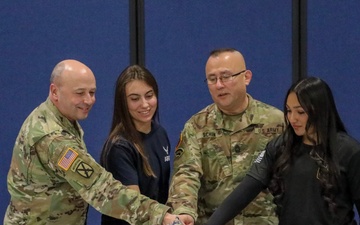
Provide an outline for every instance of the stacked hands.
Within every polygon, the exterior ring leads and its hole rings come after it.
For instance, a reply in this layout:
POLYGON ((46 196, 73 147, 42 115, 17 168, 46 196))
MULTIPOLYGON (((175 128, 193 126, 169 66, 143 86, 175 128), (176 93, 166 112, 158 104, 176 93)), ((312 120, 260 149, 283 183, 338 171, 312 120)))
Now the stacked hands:
POLYGON ((194 219, 189 215, 181 214, 183 215, 175 215, 168 213, 166 213, 166 214, 163 221, 162 225, 194 225, 194 219))

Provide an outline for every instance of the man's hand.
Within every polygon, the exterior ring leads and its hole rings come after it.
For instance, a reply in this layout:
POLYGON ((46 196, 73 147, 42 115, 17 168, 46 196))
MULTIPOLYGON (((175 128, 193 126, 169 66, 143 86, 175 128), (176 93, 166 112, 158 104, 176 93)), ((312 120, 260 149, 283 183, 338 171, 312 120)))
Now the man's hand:
POLYGON ((175 215, 168 213, 167 212, 162 223, 162 225, 194 225, 194 219, 189 215, 184 214, 180 215, 175 215))
POLYGON ((184 225, 194 225, 194 220, 192 216, 185 214, 182 214, 178 215, 178 217, 184 225))
POLYGON ((169 213, 166 213, 163 220, 162 225, 172 225, 175 220, 176 220, 177 216, 169 213))

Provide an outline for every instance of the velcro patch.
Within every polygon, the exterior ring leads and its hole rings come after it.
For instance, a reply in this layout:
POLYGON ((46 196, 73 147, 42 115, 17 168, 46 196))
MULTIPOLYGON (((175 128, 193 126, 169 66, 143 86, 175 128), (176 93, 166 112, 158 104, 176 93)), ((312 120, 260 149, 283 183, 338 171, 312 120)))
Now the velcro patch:
POLYGON ((182 155, 184 151, 183 149, 179 148, 177 149, 176 149, 175 153, 175 157, 178 158, 180 158, 182 155))
POLYGON ((181 133, 177 144, 175 148, 176 149, 179 147, 182 141, 182 133, 181 133))
POLYGON ((76 167, 75 171, 83 177, 86 178, 90 178, 93 173, 94 173, 94 169, 88 164, 82 161, 80 161, 76 167))
POLYGON ((77 157, 78 155, 78 153, 71 148, 68 148, 67 150, 61 158, 58 163, 58 165, 66 171, 68 170, 77 157))

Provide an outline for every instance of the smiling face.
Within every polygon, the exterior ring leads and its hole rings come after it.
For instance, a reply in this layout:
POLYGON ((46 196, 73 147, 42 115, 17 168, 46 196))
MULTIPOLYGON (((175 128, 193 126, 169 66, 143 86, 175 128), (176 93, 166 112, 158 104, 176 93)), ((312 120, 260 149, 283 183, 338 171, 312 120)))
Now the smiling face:
POLYGON ((77 61, 65 61, 65 68, 60 75, 56 77, 50 86, 50 98, 59 111, 63 115, 72 122, 78 120, 82 120, 87 118, 88 114, 95 102, 96 81, 94 76, 90 69, 83 64, 77 61))
POLYGON ((126 84, 126 93, 128 109, 137 130, 144 133, 148 133, 151 129, 151 122, 157 108, 157 98, 152 87, 148 85, 145 81, 139 80, 133 80, 126 84))
POLYGON ((246 69, 244 60, 242 55, 239 52, 235 51, 233 52, 223 52, 217 55, 210 56, 206 64, 205 72, 207 79, 217 78, 216 83, 212 84, 208 84, 209 91, 215 104, 220 108, 220 110, 227 114, 232 115, 238 114, 242 112, 246 109, 248 104, 248 100, 246 94, 246 86, 250 83, 252 75, 250 70, 247 70, 237 76, 232 77, 229 81, 225 82, 221 81, 220 77, 224 75, 232 75, 240 72, 246 69))
POLYGON ((287 96, 286 107, 287 111, 286 112, 286 117, 293 129, 296 135, 304 137, 303 138, 303 142, 307 144, 312 144, 309 140, 309 135, 312 136, 313 134, 313 129, 310 128, 307 132, 306 130, 306 126, 308 122, 308 115, 300 104, 297 95, 293 92, 292 92, 287 96))

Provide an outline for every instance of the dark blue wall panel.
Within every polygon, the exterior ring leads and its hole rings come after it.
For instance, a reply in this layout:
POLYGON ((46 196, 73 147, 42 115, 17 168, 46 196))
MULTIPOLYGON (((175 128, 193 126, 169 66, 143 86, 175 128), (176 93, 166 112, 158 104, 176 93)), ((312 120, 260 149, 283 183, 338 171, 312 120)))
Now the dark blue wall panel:
POLYGON ((360 109, 358 89, 360 84, 360 69, 359 65, 360 51, 360 27, 358 23, 360 20, 360 1, 352 0, 344 2, 342 1, 309 1, 308 18, 308 74, 323 77, 331 86, 335 95, 338 108, 345 123, 351 134, 360 140, 360 124, 358 116, 360 109))
POLYGON ((291 83, 291 1, 284 0, 278 1, 219 1, 211 0, 205 2, 201 1, 152 1, 145 1, 145 42, 146 64, 156 77, 160 87, 160 105, 161 121, 167 129, 174 149, 181 131, 185 122, 192 115, 207 105, 212 102, 207 86, 203 81, 205 77, 205 64, 211 49, 222 47, 234 47, 242 52, 246 60, 247 68, 253 71, 253 78, 248 90, 253 97, 281 108, 286 90, 291 83))
POLYGON ((360 69, 359 65, 360 51, 360 28, 359 24, 360 18, 360 1, 356 0, 342 1, 332 1, 320 0, 318 1, 309 1, 308 8, 308 71, 309 75, 318 76, 322 78, 331 86, 339 112, 350 134, 358 140, 360 140, 360 121, 359 117, 360 107, 359 101, 360 101, 359 89, 360 81, 360 69))
MULTIPOLYGON (((1 122, 0 127, 0 153, 2 161, 0 165, 0 212, 1 222, 9 200, 9 196, 6 186, 6 177, 10 163, 13 145, 19 129, 22 123, 29 113, 39 104, 46 99, 48 93, 50 73, 57 62, 67 58, 72 58, 82 61, 92 69, 97 79, 98 91, 96 95, 97 101, 88 119, 82 122, 85 133, 85 139, 89 152, 98 160, 102 145, 108 133, 111 120, 113 97, 113 89, 116 78, 123 68, 129 64, 129 48, 128 1, 120 1, 116 0, 108 1, 83 0, 79 1, 66 0, 60 1, 13 1, 9 0, 0 2, 0 71, 1 76, 0 83, 0 100, 1 104, 0 113, 1 122)), ((89 217, 89 225, 100 224, 100 217, 92 208, 89 217)))
MULTIPOLYGON (((82 122, 85 133, 85 139, 90 153, 98 160, 100 151, 108 132, 111 120, 114 83, 118 75, 129 63, 129 50, 128 1, 66 0, 57 2, 41 0, 33 3, 6 0, 0 3, 0 69, 1 73, 0 86, 0 117, 3 121, 0 125, 0 156, 3 162, 0 166, 0 214, 4 214, 9 198, 6 187, 6 175, 9 167, 13 145, 18 131, 23 121, 35 106, 45 100, 48 90, 50 73, 57 62, 66 58, 78 59, 90 67, 97 78, 97 101, 88 119, 82 122)), ((286 90, 291 82, 291 1, 284 0, 276 1, 220 1, 210 0, 205 3, 198 1, 187 2, 177 1, 145 1, 145 43, 146 65, 158 80, 160 91, 160 105, 161 121, 167 129, 174 149, 180 132, 189 117, 212 102, 205 83, 204 67, 210 50, 220 47, 233 47, 238 49, 244 54, 248 69, 253 71, 253 79, 248 89, 253 97, 281 108, 286 90)), ((308 22, 308 74, 322 77, 332 86, 340 112, 351 134, 360 140, 360 127, 356 113, 360 111, 356 89, 360 79, 360 71, 355 62, 360 57, 360 45, 358 40, 360 29, 356 24, 360 19, 359 1, 355 0, 333 2, 321 1, 309 1, 308 22)), ((99 224, 99 214, 91 208, 88 225, 99 224)))

